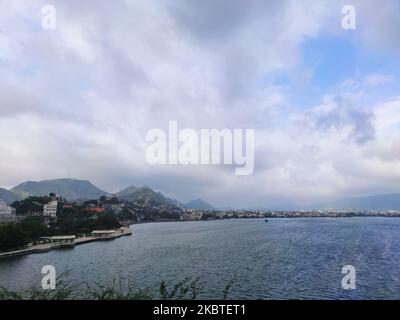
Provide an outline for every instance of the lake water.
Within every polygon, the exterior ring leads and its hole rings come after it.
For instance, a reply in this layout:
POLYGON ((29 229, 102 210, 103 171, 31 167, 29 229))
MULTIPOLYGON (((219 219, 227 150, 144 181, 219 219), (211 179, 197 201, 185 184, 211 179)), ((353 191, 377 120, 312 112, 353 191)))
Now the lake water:
POLYGON ((120 279, 129 279, 139 287, 158 288, 163 279, 172 285, 187 277, 194 278, 200 277, 198 286, 202 288, 198 298, 221 298, 224 286, 233 280, 229 298, 240 299, 400 299, 400 218, 302 218, 298 219, 269 219, 268 224, 262 219, 240 219, 213 221, 157 223, 140 224, 131 226, 134 235, 110 241, 89 243, 75 248, 0 260, 0 286, 20 290, 33 286, 40 287, 42 265, 54 265, 58 273, 69 270, 69 279, 90 284, 109 284, 120 279), (353 265, 357 270, 356 290, 344 290, 341 286, 343 265, 353 265))

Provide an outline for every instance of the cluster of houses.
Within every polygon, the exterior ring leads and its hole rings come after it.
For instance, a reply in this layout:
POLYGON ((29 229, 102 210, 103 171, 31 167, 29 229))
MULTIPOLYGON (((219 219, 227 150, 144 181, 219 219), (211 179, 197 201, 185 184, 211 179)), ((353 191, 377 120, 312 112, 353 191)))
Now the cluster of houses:
POLYGON ((126 206, 123 204, 122 203, 118 204, 100 203, 102 204, 89 204, 83 211, 94 213, 98 213, 111 212, 115 214, 119 214, 123 212, 123 211, 126 206))
POLYGON ((125 211, 134 214, 134 221, 140 221, 145 220, 149 214, 155 214, 164 217, 173 216, 177 219, 185 221, 196 220, 201 220, 203 216, 202 210, 183 208, 166 203, 159 203, 151 199, 144 199, 131 204, 120 200, 111 195, 102 197, 98 200, 83 201, 77 201, 73 203, 67 202, 62 198, 53 193, 48 194, 48 202, 44 204, 35 200, 23 211, 17 215, 15 209, 7 205, 4 201, 0 201, 0 217, 15 217, 15 220, 24 216, 34 216, 52 218, 56 218, 60 212, 64 212, 69 209, 75 209, 84 212, 99 214, 109 212, 119 216, 125 211))
MULTIPOLYGON (((66 209, 71 209, 76 207, 76 203, 71 203, 65 202, 62 198, 58 196, 53 193, 49 195, 50 199, 51 200, 43 205, 37 202, 32 203, 35 204, 26 212, 22 215, 29 216, 41 216, 46 217, 53 218, 57 217, 57 213, 62 211, 66 209)), ((86 212, 95 213, 112 212, 118 214, 122 212, 125 207, 125 204, 115 204, 98 203, 94 204, 88 204, 79 210, 86 212)), ((3 201, 0 200, 0 216, 11 215, 11 214, 15 216, 15 209, 9 206, 3 201)))
POLYGON ((16 215, 16 210, 13 208, 7 205, 7 203, 1 199, 0 200, 0 223, 5 223, 12 222, 18 220, 17 216, 16 215))
POLYGON ((183 221, 197 221, 201 220, 203 216, 203 212, 201 210, 193 209, 185 209, 184 213, 182 215, 181 213, 180 219, 183 221))
POLYGON ((15 209, 7 205, 7 203, 1 199, 0 200, 0 217, 6 217, 15 216, 15 209))

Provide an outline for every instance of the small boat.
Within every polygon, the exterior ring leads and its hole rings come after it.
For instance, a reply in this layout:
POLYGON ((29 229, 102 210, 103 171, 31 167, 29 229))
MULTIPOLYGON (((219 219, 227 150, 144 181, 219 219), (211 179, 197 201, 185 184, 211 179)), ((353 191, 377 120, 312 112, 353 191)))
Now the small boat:
POLYGON ((268 222, 268 219, 265 219, 265 222, 268 222))

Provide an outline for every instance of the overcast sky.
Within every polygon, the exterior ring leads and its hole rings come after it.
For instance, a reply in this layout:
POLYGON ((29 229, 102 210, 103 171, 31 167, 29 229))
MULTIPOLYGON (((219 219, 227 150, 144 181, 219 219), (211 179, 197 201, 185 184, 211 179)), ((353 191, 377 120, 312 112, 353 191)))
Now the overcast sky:
POLYGON ((400 192, 400 1, 375 1, 311 1, 201 0, 52 1, 0 0, 0 186, 9 188, 24 181, 68 177, 85 179, 110 192, 132 185, 147 185, 181 201, 200 197, 217 206, 265 206, 282 203, 312 203, 331 198, 400 192), (167 128, 169 120, 177 120, 179 128, 253 128, 255 132, 255 172, 248 176, 236 176, 231 166, 150 166, 145 159, 145 134, 151 128, 167 128), (344 30, 341 26, 343 4, 353 4, 357 12, 356 30, 344 30), (41 27, 41 8, 52 3, 56 9, 56 30, 46 30, 41 27))

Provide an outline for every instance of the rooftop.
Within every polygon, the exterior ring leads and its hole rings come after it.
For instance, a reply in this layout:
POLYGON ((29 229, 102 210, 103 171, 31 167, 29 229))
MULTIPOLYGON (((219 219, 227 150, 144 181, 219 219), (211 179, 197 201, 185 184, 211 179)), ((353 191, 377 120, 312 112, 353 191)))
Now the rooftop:
POLYGON ((54 240, 72 240, 76 238, 76 236, 74 235, 64 235, 62 236, 57 236, 49 237, 49 239, 54 240))
POLYGON ((91 232, 94 234, 111 234, 117 232, 114 230, 95 230, 91 232))

